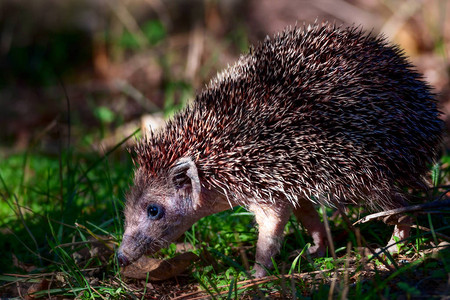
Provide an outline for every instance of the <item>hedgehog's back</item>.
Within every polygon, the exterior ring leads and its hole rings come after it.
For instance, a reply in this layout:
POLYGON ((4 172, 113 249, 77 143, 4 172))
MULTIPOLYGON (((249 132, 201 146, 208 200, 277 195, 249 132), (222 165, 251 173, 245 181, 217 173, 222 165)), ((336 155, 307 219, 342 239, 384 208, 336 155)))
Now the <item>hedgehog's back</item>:
POLYGON ((218 188, 229 187, 236 198, 257 198, 267 201, 283 198, 295 203, 298 196, 355 201, 363 201, 375 206, 393 207, 392 198, 401 198, 394 183, 409 186, 421 185, 429 164, 434 161, 440 140, 442 123, 439 119, 435 100, 428 87, 397 48, 388 46, 383 39, 369 36, 354 28, 346 29, 317 25, 307 29, 289 29, 272 39, 267 39, 241 58, 238 63, 220 74, 197 98, 191 107, 179 114, 153 142, 152 146, 160 155, 156 160, 165 161, 169 158, 188 156, 194 157, 206 185, 218 188))

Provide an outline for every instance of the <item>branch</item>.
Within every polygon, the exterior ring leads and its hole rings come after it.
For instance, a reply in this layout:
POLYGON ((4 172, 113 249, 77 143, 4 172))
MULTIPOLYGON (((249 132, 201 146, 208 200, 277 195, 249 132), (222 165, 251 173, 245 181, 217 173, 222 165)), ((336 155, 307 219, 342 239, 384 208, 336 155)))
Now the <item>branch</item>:
POLYGON ((382 217, 405 213, 410 212, 424 212, 430 209, 438 209, 438 212, 442 212, 442 207, 450 208, 450 198, 445 200, 438 200, 422 204, 409 206, 396 209, 389 210, 382 212, 371 214, 360 219, 353 224, 353 225, 365 223, 373 219, 378 219, 382 217))

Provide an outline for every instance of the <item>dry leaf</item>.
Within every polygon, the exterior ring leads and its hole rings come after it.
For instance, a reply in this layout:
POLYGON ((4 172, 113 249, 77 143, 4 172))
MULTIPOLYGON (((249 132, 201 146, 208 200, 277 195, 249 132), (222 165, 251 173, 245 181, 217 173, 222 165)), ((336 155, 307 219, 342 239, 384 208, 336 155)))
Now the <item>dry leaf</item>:
POLYGON ((146 279, 148 274, 148 278, 153 281, 160 280, 165 280, 178 275, 184 271, 194 261, 198 259, 198 256, 191 252, 186 252, 167 260, 156 259, 147 257, 145 256, 140 259, 131 265, 121 269, 122 276, 138 279, 146 279))
POLYGON ((30 286, 27 291, 27 296, 26 294, 25 299, 29 300, 30 299, 36 299, 42 297, 40 296, 36 296, 31 294, 36 293, 45 290, 47 290, 49 287, 50 281, 46 280, 48 279, 43 279, 43 280, 30 286))

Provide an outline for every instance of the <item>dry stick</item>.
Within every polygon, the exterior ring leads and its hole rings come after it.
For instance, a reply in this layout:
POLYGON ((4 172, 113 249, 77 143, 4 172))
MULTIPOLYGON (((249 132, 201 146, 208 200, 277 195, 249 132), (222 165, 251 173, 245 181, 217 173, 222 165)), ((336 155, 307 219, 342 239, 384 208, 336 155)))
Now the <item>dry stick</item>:
POLYGON ((372 214, 364 217, 357 221, 353 223, 353 225, 365 223, 373 219, 376 219, 382 217, 409 212, 413 212, 418 211, 418 212, 423 211, 427 209, 435 208, 450 207, 450 199, 445 200, 438 200, 422 204, 409 206, 396 209, 389 210, 382 212, 372 214))
POLYGON ((90 286, 91 291, 92 290, 103 299, 106 300, 107 298, 100 294, 94 287, 90 286))
MULTIPOLYGON (((427 209, 447 207, 450 207, 450 199, 445 200, 438 200, 418 205, 414 205, 390 210, 369 215, 362 218, 354 223, 353 225, 365 223, 373 219, 377 219, 383 217, 388 216, 410 212, 416 212, 431 213, 428 211, 424 211, 427 209)), ((388 269, 392 270, 392 269, 381 256, 376 253, 370 246, 365 243, 368 247, 367 247, 372 253, 374 255, 378 256, 378 258, 388 269)), ((420 226, 413 225, 410 227, 421 229, 425 231, 431 231, 428 228, 420 226)), ((443 239, 449 240, 448 236, 438 233, 435 235, 437 235, 443 239)), ((438 198, 441 199, 445 193, 438 198)))
MULTIPOLYGON (((237 289, 244 289, 276 280, 280 280, 280 278, 276 276, 268 276, 258 279, 251 279, 239 282, 236 284, 244 284, 241 286, 237 289)), ((345 268, 339 268, 334 270, 332 269, 328 269, 308 272, 300 274, 299 273, 289 274, 284 275, 285 278, 295 279, 302 280, 306 277, 310 276, 312 279, 313 275, 320 274, 331 271, 336 272, 342 272, 346 271, 345 268)), ((178 300, 186 298, 192 299, 201 299, 205 296, 203 296, 196 298, 190 298, 199 294, 206 293, 205 291, 196 291, 187 294, 181 295, 171 299, 174 300, 178 300)), ((213 296, 218 296, 229 292, 227 291, 223 291, 218 294, 213 296)), ((216 288, 224 288, 228 287, 228 285, 223 285, 216 288)), ((355 268, 347 268, 347 270, 355 271, 355 268)))
MULTIPOLYGON (((102 243, 113 242, 117 245, 118 243, 116 239, 112 238, 105 239, 101 239, 97 236, 94 236, 95 240, 81 241, 77 242, 73 242, 60 244, 55 246, 55 248, 59 248, 75 246, 89 244, 93 244, 98 242, 102 243)), ((52 251, 51 249, 50 254, 52 251)))
POLYGON ((310 1, 308 4, 313 6, 317 9, 335 17, 336 19, 347 20, 352 20, 356 24, 360 24, 366 28, 377 28, 381 22, 381 18, 378 17, 346 1, 340 0, 318 0, 314 1, 310 1))
MULTIPOLYGON (((418 225, 411 225, 412 228, 416 228, 423 231, 427 232, 431 232, 432 230, 426 227, 418 225)), ((435 232, 435 235, 440 238, 447 241, 450 241, 450 237, 446 235, 441 233, 435 232)))
MULTIPOLYGON (((296 289, 295 281, 293 277, 291 277, 290 280, 291 286, 291 290, 293 291, 297 290, 296 289)), ((292 294, 292 300, 297 300, 296 294, 294 291, 292 294)))
MULTIPOLYGON (((83 229, 87 232, 99 242, 103 244, 104 246, 113 251, 115 250, 109 245, 108 246, 107 239, 103 239, 103 238, 97 235, 90 230, 86 227, 83 225, 76 223, 74 224, 79 228, 83 229)), ((118 245, 117 241, 115 244, 118 245)))
POLYGON ((246 271, 248 271, 250 270, 250 266, 248 258, 245 252, 245 248, 244 250, 241 244, 239 247, 239 251, 244 267, 246 271))
MULTIPOLYGON (((4 284, 0 286, 0 288, 4 288, 11 285, 18 284, 29 281, 29 280, 38 279, 42 279, 42 280, 49 276, 52 277, 49 279, 50 285, 54 281, 53 279, 56 275, 61 274, 63 273, 61 272, 51 272, 53 273, 49 273, 27 274, 21 274, 5 273, 1 275, 5 276, 9 276, 17 278, 18 279, 4 284)), ((97 271, 101 269, 103 267, 94 267, 96 268, 90 268, 84 269, 82 270, 88 272, 93 271, 97 271)))
POLYGON ((137 22, 127 8, 121 1, 107 1, 107 2, 112 10, 116 15, 120 21, 125 27, 136 39, 141 47, 148 45, 148 41, 145 35, 139 26, 137 22))
POLYGON ((336 272, 332 278, 331 277, 331 282, 330 289, 328 295, 328 300, 332 300, 333 299, 333 295, 337 280, 337 274, 336 272))
POLYGON ((333 259, 336 260, 336 257, 334 245, 332 238, 331 231, 329 225, 325 207, 323 204, 321 205, 323 217, 323 221, 325 228, 327 236, 328 242, 333 259))
POLYGON ((391 7, 393 13, 391 17, 387 20, 380 31, 384 33, 389 39, 393 39, 393 38, 398 32, 405 23, 423 6, 422 1, 409 0, 402 3, 401 7, 391 7))
POLYGON ((341 298, 342 300, 347 299, 348 292, 349 288, 349 266, 351 250, 351 244, 350 240, 347 244, 347 257, 345 261, 345 265, 344 267, 345 271, 344 274, 344 287, 342 290, 341 298))
POLYGON ((146 0, 146 1, 149 5, 156 13, 158 15, 158 19, 163 23, 166 29, 170 32, 171 27, 172 29, 172 24, 170 16, 168 11, 166 7, 165 8, 165 3, 161 0, 146 0))
MULTIPOLYGON (((8 273, 4 273, 1 275, 8 276, 19 278, 23 278, 24 280, 28 280, 40 278, 43 278, 47 276, 51 276, 61 274, 66 274, 63 272, 49 272, 51 273, 47 273, 27 274, 20 274, 8 273)), ((83 269, 83 271, 89 272, 92 271, 97 271, 104 267, 100 266, 99 267, 95 267, 83 269)))
POLYGON ((16 287, 20 298, 21 299, 25 299, 22 294, 20 290, 20 286, 18 282, 17 283, 16 287))
MULTIPOLYGON (((0 288, 2 289, 9 286, 13 285, 17 285, 23 282, 27 282, 26 281, 30 279, 21 279, 20 278, 20 277, 24 277, 24 275, 18 274, 12 274, 6 273, 1 275, 6 276, 10 276, 15 277, 20 279, 18 279, 13 281, 11 281, 1 285, 0 288)), ((34 278, 29 278, 32 279, 34 278)))
MULTIPOLYGON (((342 218, 347 225, 350 230, 355 233, 356 237, 357 237, 358 245, 360 245, 364 244, 369 251, 383 263, 388 270, 393 271, 395 271, 394 270, 391 265, 388 264, 385 259, 383 259, 380 254, 376 252, 376 250, 371 247, 370 246, 360 234, 359 230, 353 226, 357 223, 351 224, 351 223, 348 217, 341 206, 337 204, 337 208, 342 218)), ((396 268, 398 266, 393 262, 396 268)), ((361 256, 364 257, 364 255, 361 256)))
POLYGON ((200 65, 201 57, 203 52, 204 44, 204 33, 200 24, 196 24, 191 34, 187 58, 187 61, 185 69, 185 77, 192 82, 194 81, 195 74, 197 74, 197 71, 200 65))
POLYGON ((138 128, 131 134, 125 138, 119 143, 114 147, 108 151, 98 160, 89 166, 78 179, 77 178, 76 185, 77 185, 87 178, 87 174, 92 170, 98 165, 105 160, 105 158, 109 156, 110 154, 123 145, 126 141, 132 137, 138 132, 140 131, 140 128, 138 128))
POLYGON ((128 82, 128 81, 120 79, 117 79, 112 82, 113 87, 131 98, 144 108, 149 111, 156 111, 159 109, 157 105, 152 101, 146 97, 143 93, 128 82))
POLYGON ((53 280, 54 282, 55 275, 53 274, 50 279, 49 282, 49 284, 47 290, 48 299, 52 299, 51 296, 51 291, 53 280))
POLYGON ((284 275, 286 271, 286 265, 284 261, 282 264, 282 266, 280 276, 280 280, 281 294, 283 298, 286 298, 287 296, 286 279, 286 277, 284 275))
POLYGON ((439 185, 441 186, 434 187, 430 187, 426 189, 426 193, 429 199, 430 198, 432 197, 432 193, 431 195, 430 192, 437 191, 444 189, 445 189, 445 191, 441 193, 441 195, 435 200, 442 200, 443 197, 447 195, 447 194, 450 190, 450 185, 439 185))

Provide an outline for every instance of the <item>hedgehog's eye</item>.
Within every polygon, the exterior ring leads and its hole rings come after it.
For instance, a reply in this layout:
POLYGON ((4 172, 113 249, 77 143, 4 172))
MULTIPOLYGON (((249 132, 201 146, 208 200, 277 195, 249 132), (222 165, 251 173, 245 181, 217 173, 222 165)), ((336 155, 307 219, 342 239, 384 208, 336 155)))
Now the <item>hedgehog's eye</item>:
POLYGON ((147 214, 149 219, 153 220, 157 220, 163 217, 164 213, 164 209, 159 205, 155 204, 149 204, 147 208, 147 214))

